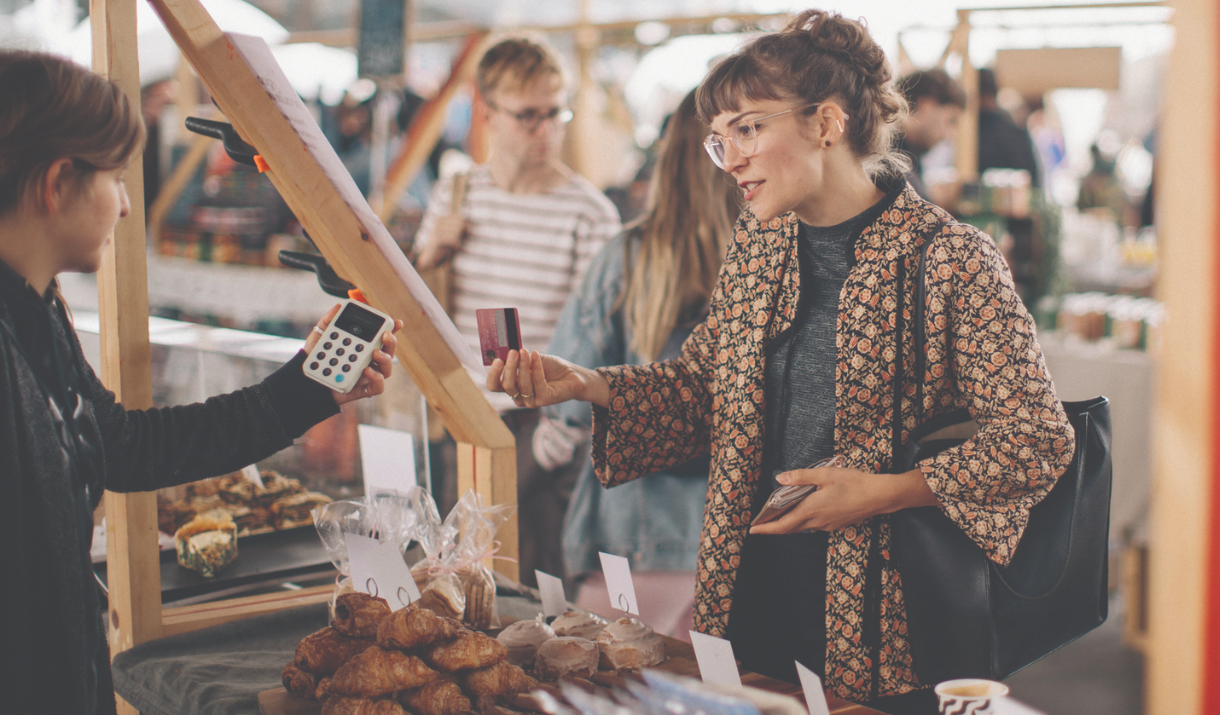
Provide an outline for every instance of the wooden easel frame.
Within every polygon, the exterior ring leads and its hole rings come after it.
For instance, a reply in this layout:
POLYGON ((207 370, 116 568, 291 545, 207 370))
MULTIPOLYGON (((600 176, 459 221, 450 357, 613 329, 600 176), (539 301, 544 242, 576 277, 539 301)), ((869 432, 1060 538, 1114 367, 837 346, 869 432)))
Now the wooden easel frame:
MULTIPOLYGON (((458 490, 475 489, 489 505, 516 501, 515 440, 436 327, 361 227, 355 215, 329 183, 292 129, 197 0, 154 0, 153 4, 175 40, 235 129, 264 156, 270 179, 336 271, 362 290, 373 305, 404 320, 397 357, 459 444, 458 490)), ((156 532, 155 493, 121 494, 106 493, 111 649, 113 654, 154 638, 327 599, 330 587, 162 610, 156 532)), ((143 202, 135 201, 129 216, 119 223, 99 275, 103 380, 129 409, 152 407, 143 202)), ((95 70, 116 82, 136 106, 140 105, 134 0, 92 0, 95 70)), ((500 529, 501 556, 517 556, 517 524, 514 516, 500 529)), ((518 578, 516 560, 497 559, 494 567, 512 579, 518 578)), ((143 195, 139 171, 131 171, 127 181, 133 196, 143 195)))

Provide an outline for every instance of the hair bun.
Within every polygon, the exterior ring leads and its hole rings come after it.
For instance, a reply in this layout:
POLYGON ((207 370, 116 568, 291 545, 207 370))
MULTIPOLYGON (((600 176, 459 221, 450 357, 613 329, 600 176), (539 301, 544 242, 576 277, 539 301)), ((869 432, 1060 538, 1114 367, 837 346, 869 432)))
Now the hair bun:
POLYGON ((801 12, 789 24, 786 30, 805 33, 813 44, 820 50, 837 56, 858 70, 868 83, 875 86, 883 85, 891 80, 893 76, 888 60, 881 49, 868 33, 864 20, 854 21, 837 14, 821 10, 812 9, 801 12))

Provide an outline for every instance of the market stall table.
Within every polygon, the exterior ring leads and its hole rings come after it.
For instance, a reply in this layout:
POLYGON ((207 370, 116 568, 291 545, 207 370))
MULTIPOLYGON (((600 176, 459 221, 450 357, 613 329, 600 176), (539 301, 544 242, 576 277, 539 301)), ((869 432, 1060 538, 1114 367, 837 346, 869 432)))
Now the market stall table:
MULTIPOLYGON (((115 691, 144 715, 318 715, 320 706, 288 696, 280 683, 282 668, 291 661, 301 638, 327 625, 327 604, 318 604, 260 616, 144 643, 115 656, 113 663, 115 691)), ((659 669, 698 678, 698 668, 690 644, 667 639, 668 660, 659 669)), ((542 608, 537 601, 526 597, 498 596, 497 605, 504 621, 534 617, 542 608)), ((752 673, 742 673, 743 684, 800 698, 800 687, 752 673)), ((832 715, 879 715, 876 711, 831 697, 828 701, 832 715)))

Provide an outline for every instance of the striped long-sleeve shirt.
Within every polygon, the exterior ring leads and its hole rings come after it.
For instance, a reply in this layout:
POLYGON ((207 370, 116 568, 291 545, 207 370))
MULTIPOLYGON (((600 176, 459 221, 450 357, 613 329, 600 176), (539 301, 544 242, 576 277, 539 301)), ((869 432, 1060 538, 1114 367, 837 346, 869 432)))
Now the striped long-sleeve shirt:
MULTIPOLYGON (((468 223, 461 250, 453 258, 451 317, 473 351, 480 351, 475 309, 514 307, 519 311, 523 347, 542 351, 548 346, 561 310, 594 256, 622 227, 615 206, 592 184, 575 173, 569 181, 544 193, 515 195, 496 186, 486 166, 478 166, 470 172, 462 212, 468 223)), ((422 246, 429 242, 436 217, 451 212, 452 181, 440 181, 436 186, 421 226, 417 243, 422 246)))

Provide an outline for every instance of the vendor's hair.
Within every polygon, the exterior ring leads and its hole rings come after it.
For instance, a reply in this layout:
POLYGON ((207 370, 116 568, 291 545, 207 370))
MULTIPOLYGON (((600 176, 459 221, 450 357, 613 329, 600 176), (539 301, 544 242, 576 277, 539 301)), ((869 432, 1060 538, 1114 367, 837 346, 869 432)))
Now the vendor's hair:
POLYGON ((739 192, 733 182, 707 158, 702 142, 709 130, 696 114, 694 90, 685 97, 668 122, 653 176, 644 215, 630 228, 641 237, 637 253, 630 240, 626 242, 626 288, 620 301, 632 330, 632 350, 649 362, 656 360, 677 325, 698 317, 705 311, 715 285, 740 206, 739 192))
POLYGON ((125 167, 144 146, 145 129, 138 107, 133 105, 116 85, 67 59, 47 54, 18 51, 0 51, 0 157, 0 215, 20 207, 26 196, 41 200, 42 181, 52 164, 61 158, 70 158, 81 179, 98 170, 113 170, 125 167))
POLYGON ((913 72, 905 76, 898 81, 897 85, 907 101, 910 109, 914 110, 919 100, 926 97, 931 99, 937 104, 943 106, 951 105, 965 109, 967 102, 966 94, 959 84, 942 69, 935 68, 913 72))
POLYGON ((556 51, 541 38, 529 35, 512 35, 493 38, 482 56, 476 70, 476 85, 481 95, 486 98, 493 91, 519 92, 532 87, 541 80, 549 76, 556 79, 560 88, 566 87, 566 76, 561 59, 556 51))
POLYGON ((785 100, 804 106, 807 116, 816 112, 816 104, 833 99, 849 117, 845 127, 848 144, 873 175, 902 176, 908 163, 902 155, 892 150, 896 126, 907 113, 907 103, 894 86, 892 70, 884 53, 862 24, 822 10, 807 10, 794 17, 783 30, 759 37, 715 64, 697 92, 700 118, 709 123, 722 112, 738 110, 742 101, 785 100))

